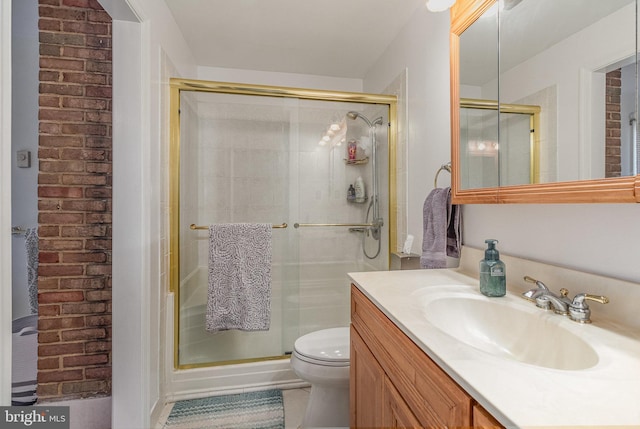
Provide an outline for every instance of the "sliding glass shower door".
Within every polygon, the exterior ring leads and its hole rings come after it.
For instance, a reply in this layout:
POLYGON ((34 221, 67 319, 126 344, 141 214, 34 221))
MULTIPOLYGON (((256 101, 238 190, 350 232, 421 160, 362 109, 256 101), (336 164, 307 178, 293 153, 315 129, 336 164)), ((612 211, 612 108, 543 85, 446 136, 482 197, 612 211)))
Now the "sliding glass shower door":
POLYGON ((349 285, 347 272, 388 269, 389 159, 389 105, 299 98, 182 90, 179 94, 179 142, 172 155, 180 159, 172 177, 178 220, 172 223, 172 239, 176 240, 179 257, 176 296, 179 300, 175 321, 177 348, 176 367, 184 368, 287 357, 299 336, 314 330, 349 325, 349 285), (271 309, 269 330, 252 332, 233 330, 211 333, 205 330, 208 286, 209 224, 265 223, 272 224, 271 309), (373 181, 370 129, 364 121, 346 119, 348 111, 359 111, 371 116, 383 116, 383 126, 376 127, 378 155, 377 170, 379 185, 378 199, 385 223, 379 241, 373 240, 367 227, 321 226, 316 224, 342 224, 365 225, 370 221, 370 193, 364 202, 347 199, 349 187, 360 177, 369 189, 373 181), (348 157, 349 140, 357 143, 358 163, 348 157), (369 255, 375 255, 377 246, 383 249, 372 259, 364 256, 363 245, 369 255))

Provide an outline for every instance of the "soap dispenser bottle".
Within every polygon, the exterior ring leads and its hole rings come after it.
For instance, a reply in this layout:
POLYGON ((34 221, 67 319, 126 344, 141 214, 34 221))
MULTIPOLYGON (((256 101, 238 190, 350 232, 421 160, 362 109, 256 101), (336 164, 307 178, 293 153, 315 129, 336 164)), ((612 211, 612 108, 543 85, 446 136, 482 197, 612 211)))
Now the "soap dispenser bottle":
POLYGON ((480 261, 480 292, 484 295, 490 297, 500 297, 506 295, 506 269, 505 265, 499 258, 499 253, 495 246, 498 241, 494 239, 488 239, 484 241, 487 243, 487 248, 485 251, 485 258, 480 261))

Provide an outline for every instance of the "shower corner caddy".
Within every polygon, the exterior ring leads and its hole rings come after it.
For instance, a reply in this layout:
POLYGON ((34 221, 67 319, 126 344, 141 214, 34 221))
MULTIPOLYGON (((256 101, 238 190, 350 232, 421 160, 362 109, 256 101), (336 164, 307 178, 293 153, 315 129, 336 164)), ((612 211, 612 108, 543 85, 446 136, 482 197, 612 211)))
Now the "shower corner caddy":
POLYGON ((360 165, 367 164, 369 161, 369 157, 364 157, 366 158, 352 160, 346 159, 344 159, 345 164, 350 165, 360 165))

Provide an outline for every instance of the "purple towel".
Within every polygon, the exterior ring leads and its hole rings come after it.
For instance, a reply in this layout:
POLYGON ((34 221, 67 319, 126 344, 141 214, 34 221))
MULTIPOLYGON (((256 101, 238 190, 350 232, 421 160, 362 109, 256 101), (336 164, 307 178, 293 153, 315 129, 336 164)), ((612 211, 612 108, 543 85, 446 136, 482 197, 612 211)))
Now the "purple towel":
POLYGON ((459 206, 451 205, 450 187, 434 189, 427 197, 423 206, 423 233, 422 254, 420 262, 422 268, 446 268, 446 256, 460 258, 461 234, 461 214, 459 206))

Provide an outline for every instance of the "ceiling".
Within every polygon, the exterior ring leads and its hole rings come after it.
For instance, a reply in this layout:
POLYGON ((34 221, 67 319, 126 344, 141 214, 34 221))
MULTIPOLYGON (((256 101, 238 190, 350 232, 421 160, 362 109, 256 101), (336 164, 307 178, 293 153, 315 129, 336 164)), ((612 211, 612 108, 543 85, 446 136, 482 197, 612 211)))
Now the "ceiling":
POLYGON ((415 13, 428 13, 424 0, 325 0, 318 1, 300 0, 165 0, 192 52, 198 65, 204 66, 278 72, 284 72, 359 79, 363 77, 415 13))

